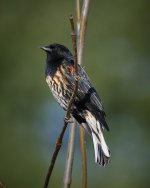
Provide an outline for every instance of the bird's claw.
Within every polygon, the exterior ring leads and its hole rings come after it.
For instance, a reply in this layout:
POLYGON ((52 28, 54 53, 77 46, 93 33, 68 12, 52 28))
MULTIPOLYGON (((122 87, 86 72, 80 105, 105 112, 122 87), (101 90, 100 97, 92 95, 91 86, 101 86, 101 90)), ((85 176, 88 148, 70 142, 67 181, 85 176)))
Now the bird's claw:
POLYGON ((64 121, 66 121, 64 122, 71 124, 69 123, 73 123, 73 119, 70 117, 71 118, 65 117, 64 121))

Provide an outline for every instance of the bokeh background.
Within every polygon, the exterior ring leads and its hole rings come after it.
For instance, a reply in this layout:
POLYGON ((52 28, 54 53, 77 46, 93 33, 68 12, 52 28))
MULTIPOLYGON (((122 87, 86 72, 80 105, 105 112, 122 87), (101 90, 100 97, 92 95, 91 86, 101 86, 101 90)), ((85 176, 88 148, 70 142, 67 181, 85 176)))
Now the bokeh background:
MULTIPOLYGON (((75 1, 65 1, 48 0, 42 1, 24 0, 1 0, 0 5, 0 106, 0 178, 7 184, 8 188, 41 188, 43 184, 57 136, 59 135, 63 122, 64 112, 54 100, 45 82, 45 55, 39 46, 55 42, 63 44, 72 49, 70 34, 70 27, 68 18, 70 13, 75 14, 75 1)), ((88 170, 88 187, 123 188, 145 188, 150 187, 150 180, 149 176, 150 164, 150 143, 149 139, 150 123, 150 13, 150 2, 147 0, 93 0, 91 3, 88 24, 84 57, 84 66, 103 101, 105 108, 108 123, 111 131, 105 133, 106 140, 112 152, 111 162, 107 167, 101 168, 94 163, 93 141, 86 134, 86 139, 88 170)), ((64 144, 59 154, 50 185, 50 187, 61 187, 66 158, 67 144, 69 133, 68 129, 65 135, 64 144)), ((77 188, 81 187, 81 159, 79 143, 79 132, 77 128, 72 185, 73 188, 77 188)))

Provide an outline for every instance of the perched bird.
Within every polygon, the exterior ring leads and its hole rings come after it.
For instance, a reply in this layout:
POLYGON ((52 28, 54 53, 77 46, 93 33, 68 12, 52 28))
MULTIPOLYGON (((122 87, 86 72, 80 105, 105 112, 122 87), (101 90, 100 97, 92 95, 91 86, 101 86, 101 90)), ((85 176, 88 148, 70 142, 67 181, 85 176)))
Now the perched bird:
MULTIPOLYGON (((110 152, 106 144, 103 134, 103 129, 109 130, 109 129, 105 120, 105 114, 103 106, 99 97, 96 91, 92 85, 90 81, 88 76, 83 68, 78 64, 78 72, 79 76, 78 85, 78 89, 76 97, 72 107, 71 113, 78 123, 84 127, 89 133, 92 136, 93 140, 95 155, 95 162, 101 165, 101 166, 105 166, 109 161, 110 156, 110 152)), ((47 55, 46 66, 45 75, 46 73, 46 81, 53 95, 56 100, 63 108, 66 112, 71 97, 74 89, 75 81, 75 73, 74 62, 73 57, 71 53, 65 46, 58 44, 51 44, 51 45, 40 47, 45 51, 47 55)))

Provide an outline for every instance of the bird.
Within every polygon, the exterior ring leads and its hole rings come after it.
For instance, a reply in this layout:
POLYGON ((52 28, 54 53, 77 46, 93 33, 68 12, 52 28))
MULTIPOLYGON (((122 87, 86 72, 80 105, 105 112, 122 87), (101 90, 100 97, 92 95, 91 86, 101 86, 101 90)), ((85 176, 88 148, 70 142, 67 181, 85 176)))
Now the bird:
MULTIPOLYGON (((90 134, 93 140, 95 157, 95 162, 99 164, 100 166, 104 166, 108 164, 110 159, 110 151, 105 141, 103 134, 103 130, 105 129, 109 132, 109 128, 106 122, 105 118, 106 114, 105 114, 103 105, 100 98, 98 94, 94 88, 88 76, 83 67, 78 64, 78 88, 76 96, 71 109, 71 115, 78 123, 80 125, 90 134)), ((44 46, 40 48, 46 52, 46 64, 45 73, 46 81, 54 97, 61 107, 66 111, 70 100, 74 90, 75 84, 75 70, 74 59, 72 54, 66 46, 60 44, 55 43, 44 46)))

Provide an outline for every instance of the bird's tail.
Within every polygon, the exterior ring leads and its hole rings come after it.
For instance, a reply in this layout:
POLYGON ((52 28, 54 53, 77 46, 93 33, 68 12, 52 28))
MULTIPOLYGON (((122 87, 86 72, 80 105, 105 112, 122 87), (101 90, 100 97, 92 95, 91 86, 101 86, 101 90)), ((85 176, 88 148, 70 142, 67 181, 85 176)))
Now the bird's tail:
POLYGON ((97 121, 93 115, 89 112, 87 112, 91 114, 85 117, 88 124, 90 128, 92 137, 93 139, 94 148, 95 156, 95 162, 101 165, 102 166, 106 166, 104 165, 108 164, 110 156, 110 152, 105 141, 101 128, 99 121, 97 121))
POLYGON ((93 131, 92 134, 94 147, 95 157, 95 162, 101 165, 102 166, 106 166, 104 165, 108 164, 110 156, 110 152, 107 146, 103 136, 102 134, 98 136, 100 137, 98 139, 97 137, 97 133, 96 135, 93 131))

